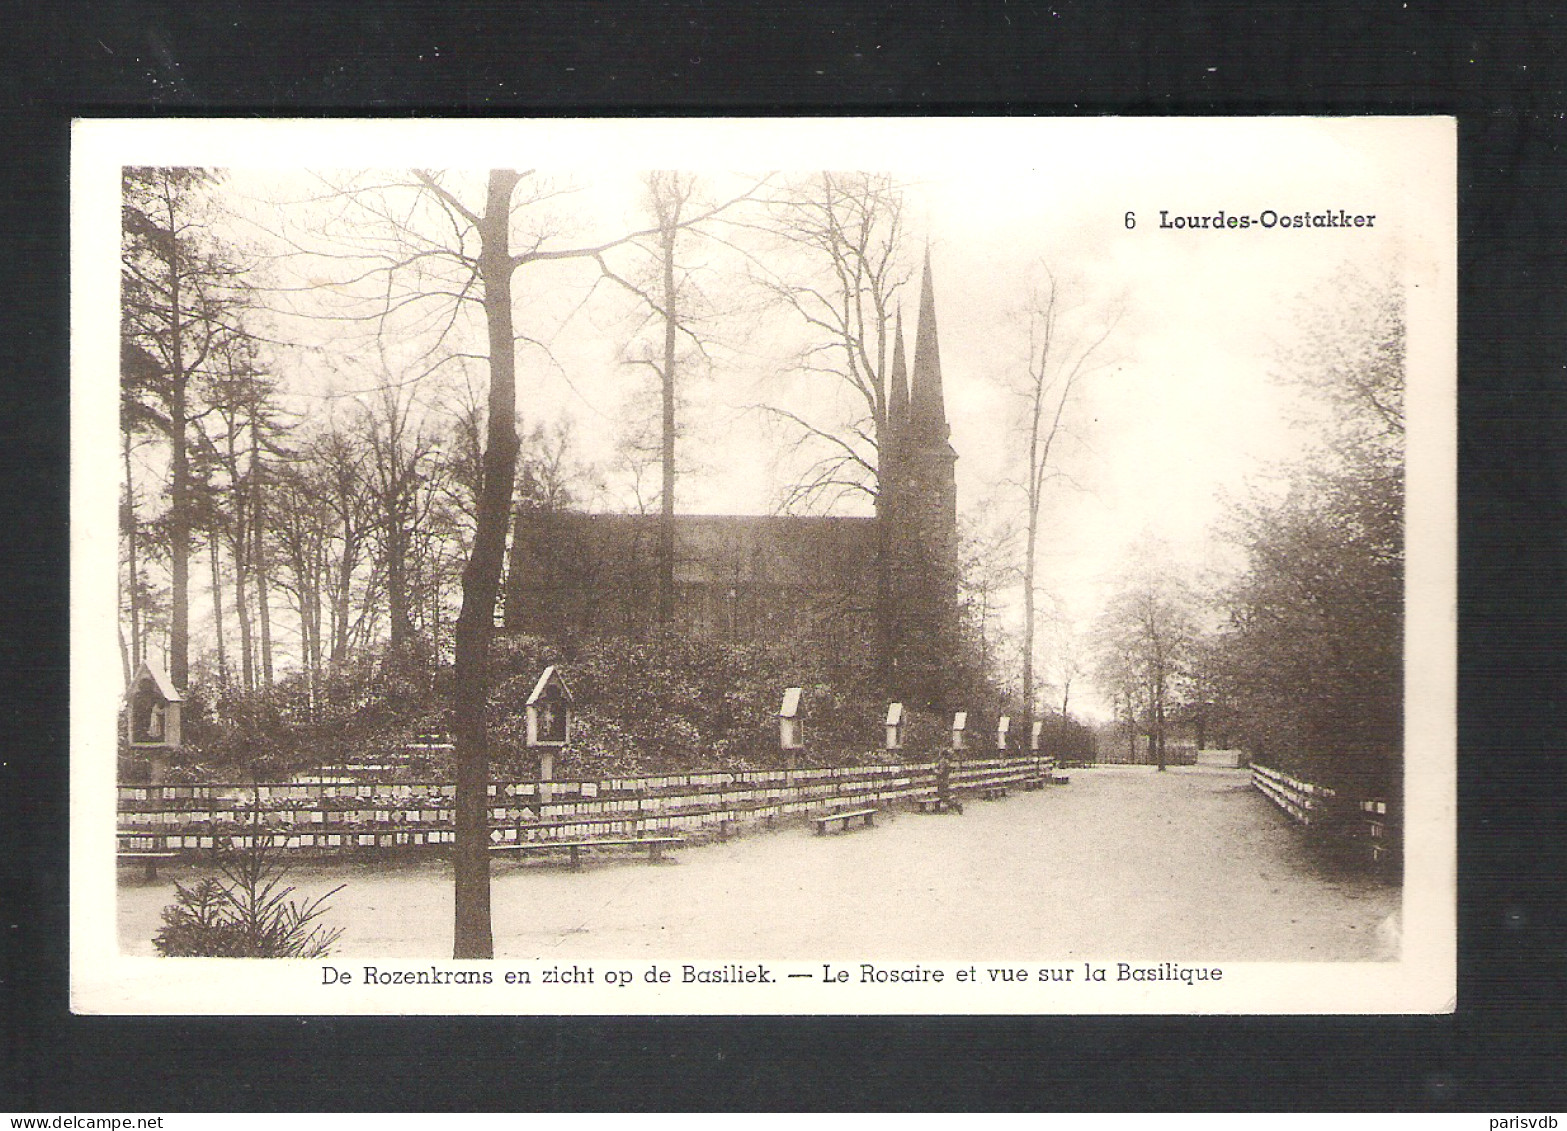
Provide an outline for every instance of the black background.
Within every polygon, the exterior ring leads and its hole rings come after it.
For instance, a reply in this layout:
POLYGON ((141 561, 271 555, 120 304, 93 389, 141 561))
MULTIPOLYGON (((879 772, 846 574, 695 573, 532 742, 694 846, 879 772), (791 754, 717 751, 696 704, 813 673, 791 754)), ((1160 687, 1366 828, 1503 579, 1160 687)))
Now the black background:
POLYGON ((1562 19, 1559 4, 1433 5, 1424 2, 1113 5, 1013 3, 517 3, 245 5, 241 3, 8 4, 0 13, 3 275, 0 309, 0 609, 0 787, 2 1111, 718 1109, 1177 1110, 1457 1110, 1508 1115, 1567 1109, 1567 915, 1564 911, 1563 595, 1567 592, 1563 258, 1567 253, 1562 19), (68 126, 72 116, 582 114, 1104 114, 1440 113, 1460 116, 1461 314, 1460 1000, 1456 1015, 1430 1018, 120 1019, 72 1017, 67 1008, 68 126))

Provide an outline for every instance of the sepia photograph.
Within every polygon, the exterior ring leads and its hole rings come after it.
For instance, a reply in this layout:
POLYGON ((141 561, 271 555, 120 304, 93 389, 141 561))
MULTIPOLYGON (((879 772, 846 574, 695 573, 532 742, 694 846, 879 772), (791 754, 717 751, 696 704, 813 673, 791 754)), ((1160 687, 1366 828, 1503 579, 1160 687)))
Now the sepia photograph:
POLYGON ((1451 118, 1372 118, 383 121, 78 121, 72 167, 72 1004, 81 1013, 1441 1013, 1456 1007, 1456 130, 1451 118))

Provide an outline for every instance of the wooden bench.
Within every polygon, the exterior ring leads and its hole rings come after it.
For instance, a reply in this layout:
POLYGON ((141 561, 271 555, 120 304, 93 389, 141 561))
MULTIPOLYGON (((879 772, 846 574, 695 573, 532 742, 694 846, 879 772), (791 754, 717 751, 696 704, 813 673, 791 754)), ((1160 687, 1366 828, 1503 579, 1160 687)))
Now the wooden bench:
POLYGON ((1026 791, 1036 791, 1042 789, 1046 783, 1046 779, 1041 776, 1023 778, 1019 784, 1022 789, 1026 791))
POLYGON ((1008 793, 1007 786, 999 784, 992 784, 978 787, 977 791, 983 799, 989 801, 998 800, 1006 797, 1008 793))
POLYGON ((874 818, 878 811, 875 807, 862 809, 833 811, 813 818, 816 826, 816 833, 820 835, 826 832, 828 827, 834 822, 843 821, 843 828, 847 829, 849 822, 855 819, 862 818, 866 827, 873 827, 874 818))
POLYGON ((489 846, 490 851, 512 851, 523 852, 565 849, 570 852, 570 868, 579 871, 581 864, 580 854, 583 849, 630 846, 648 848, 650 863, 660 861, 664 847, 683 844, 686 838, 682 836, 661 836, 655 837, 606 838, 570 841, 558 841, 546 840, 493 844, 489 846))
POLYGON ((911 798, 913 804, 920 813, 938 813, 953 812, 961 815, 963 811, 962 803, 954 798, 943 799, 934 794, 926 794, 911 798))
POLYGON ((1064 785, 1069 784, 1070 779, 1068 775, 1057 773, 1053 773, 1049 779, 1050 783, 1054 785, 1064 785))
POLYGON ((157 861, 177 858, 180 853, 167 851, 122 851, 117 852, 119 859, 140 860, 145 861, 145 870, 144 875, 147 880, 157 880, 157 861))

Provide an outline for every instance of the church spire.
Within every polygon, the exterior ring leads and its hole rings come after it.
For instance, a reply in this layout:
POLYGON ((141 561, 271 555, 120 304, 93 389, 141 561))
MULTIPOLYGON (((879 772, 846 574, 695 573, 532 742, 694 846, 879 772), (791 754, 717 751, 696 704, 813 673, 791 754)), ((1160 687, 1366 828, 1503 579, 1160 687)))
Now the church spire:
POLYGON ((948 439, 950 431, 945 412, 932 280, 930 252, 928 246, 925 254, 919 315, 917 324, 910 398, 910 440, 915 443, 941 443, 948 439))
POLYGON ((909 389, 907 424, 896 434, 896 461, 888 507, 879 513, 888 523, 891 570, 887 607, 891 609, 889 654, 893 657, 891 685, 902 701, 920 703, 945 713, 963 706, 952 659, 962 650, 958 606, 956 453, 951 444, 943 392, 930 253, 926 251, 909 389))
POLYGON ((907 369, 905 359, 903 323, 900 303, 896 314, 894 348, 888 398, 886 438, 896 444, 907 429, 909 417, 909 398, 907 369))

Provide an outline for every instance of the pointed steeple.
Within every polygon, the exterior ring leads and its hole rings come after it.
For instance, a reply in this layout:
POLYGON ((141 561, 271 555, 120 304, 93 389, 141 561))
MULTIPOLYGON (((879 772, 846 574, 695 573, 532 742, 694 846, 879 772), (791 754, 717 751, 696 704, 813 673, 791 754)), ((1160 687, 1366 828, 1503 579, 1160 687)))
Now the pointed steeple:
POLYGON ((933 290, 930 252, 928 246, 925 254, 919 315, 917 324, 910 398, 910 440, 914 443, 940 443, 948 439, 950 431, 945 412, 933 290))
MULTIPOLYGON (((889 685, 906 702, 913 700, 945 712, 963 707, 953 680, 951 658, 961 650, 957 596, 956 461, 945 410, 930 253, 926 250, 905 423, 895 434, 896 463, 884 480, 885 502, 878 496, 878 516, 887 522, 886 555, 888 566, 885 599, 889 685)), ((889 418, 894 416, 903 373, 901 317, 893 367, 894 381, 889 393, 889 418)))
POLYGON ((908 375, 905 359, 903 324, 900 304, 897 310, 895 325, 895 335, 887 414, 887 438, 896 444, 908 427, 909 409, 908 375))

